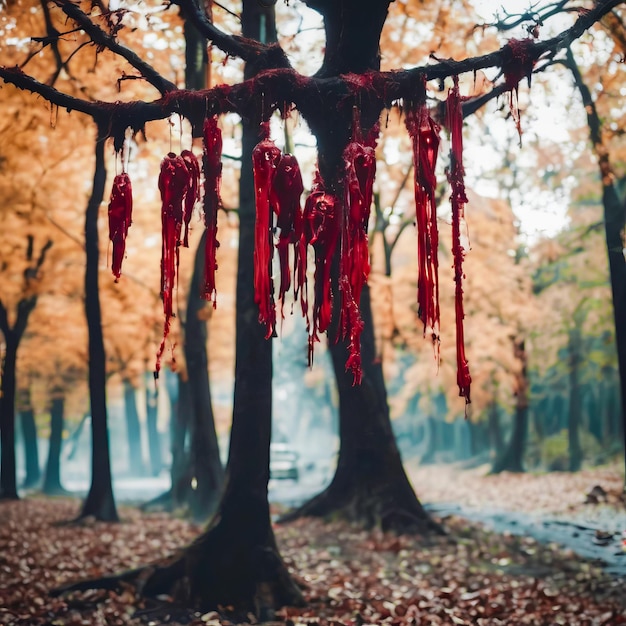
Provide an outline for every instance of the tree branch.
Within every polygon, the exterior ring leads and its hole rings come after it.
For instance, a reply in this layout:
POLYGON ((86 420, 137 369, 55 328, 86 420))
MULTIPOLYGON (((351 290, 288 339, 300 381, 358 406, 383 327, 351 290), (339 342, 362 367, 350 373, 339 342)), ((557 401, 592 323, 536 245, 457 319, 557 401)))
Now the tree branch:
POLYGON ((78 5, 68 0, 53 0, 58 7, 84 31, 98 48, 106 48, 124 59, 144 76, 146 80, 162 94, 175 90, 177 86, 163 77, 148 63, 131 50, 118 42, 115 37, 108 33, 92 21, 90 17, 80 9, 78 5))

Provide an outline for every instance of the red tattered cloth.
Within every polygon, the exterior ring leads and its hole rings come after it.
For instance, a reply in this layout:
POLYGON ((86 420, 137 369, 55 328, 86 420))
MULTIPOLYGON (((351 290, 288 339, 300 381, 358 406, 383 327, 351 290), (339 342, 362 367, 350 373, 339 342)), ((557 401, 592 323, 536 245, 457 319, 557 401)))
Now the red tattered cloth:
POLYGON ((409 107, 406 112, 405 124, 412 140, 414 171, 414 190, 416 217, 418 264, 418 278, 417 289, 418 315, 424 325, 424 335, 430 327, 433 342, 436 346, 438 357, 440 319, 438 261, 438 229, 436 207, 436 191, 437 181, 435 172, 438 154, 440 126, 431 118, 425 102, 413 107, 409 107))
POLYGON ((125 251, 125 243, 129 228, 132 222, 132 188, 130 179, 127 173, 123 173, 115 176, 108 208, 109 237, 113 245, 112 260, 111 269, 117 283, 121 275, 121 269, 125 251))
POLYGON ((217 123, 217 117, 213 116, 205 119, 203 127, 203 140, 204 144, 203 157, 204 185, 203 213, 206 230, 204 269, 204 283, 201 296, 205 299, 213 302, 213 306, 216 307, 216 290, 215 273, 217 269, 216 252, 220 244, 217 239, 217 215, 221 202, 220 195, 222 168, 221 158, 222 148, 222 135, 217 123))
POLYGON ((446 121, 450 132, 451 142, 451 161, 448 171, 448 180, 451 186, 452 230, 452 250, 454 265, 456 329, 457 366, 457 382, 459 389, 459 395, 465 398, 466 403, 470 404, 470 389, 471 379, 468 363, 465 356, 463 321, 464 317, 462 281, 464 277, 463 266, 465 251, 461 243, 461 235, 460 231, 461 223, 464 219, 464 211, 467 200, 464 181, 462 126, 463 122, 462 101, 459 92, 458 77, 454 77, 454 86, 449 91, 446 107, 446 121))

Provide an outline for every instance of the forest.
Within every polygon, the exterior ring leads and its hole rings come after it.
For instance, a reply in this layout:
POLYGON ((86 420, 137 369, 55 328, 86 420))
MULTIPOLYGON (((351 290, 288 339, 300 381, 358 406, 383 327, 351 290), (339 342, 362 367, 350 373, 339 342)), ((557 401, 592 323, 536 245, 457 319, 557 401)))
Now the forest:
POLYGON ((0 0, 0 515, 0 625, 238 624, 626 624, 625 416, 626 378, 626 107, 626 3, 618 0, 239 0, 0 0))

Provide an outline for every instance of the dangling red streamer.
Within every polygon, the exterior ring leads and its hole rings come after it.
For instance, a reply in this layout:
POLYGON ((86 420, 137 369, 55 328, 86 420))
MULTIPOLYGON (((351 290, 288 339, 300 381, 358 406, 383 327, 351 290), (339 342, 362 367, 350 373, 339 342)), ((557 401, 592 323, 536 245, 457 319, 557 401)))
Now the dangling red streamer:
POLYGON ((213 116, 205 119, 203 129, 204 150, 203 155, 204 185, 204 193, 203 208, 206 231, 204 274, 204 285, 202 291, 202 297, 207 300, 212 300, 214 308, 216 305, 216 296, 215 273, 217 269, 216 252, 220 244, 217 240, 217 220, 218 210, 221 204, 220 194, 222 167, 221 159, 222 149, 222 135, 217 123, 217 117, 213 116))
POLYGON ((521 119, 519 107, 519 82, 526 76, 530 87, 531 76, 535 63, 534 56, 532 50, 535 43, 530 37, 522 40, 514 39, 509 40, 508 44, 511 54, 511 59, 503 65, 503 71, 505 78, 505 84, 509 92, 509 108, 517 129, 521 146, 522 136, 521 119))
POLYGON ((272 184, 281 155, 281 151, 269 137, 269 122, 264 122, 262 126, 262 139, 252 152, 256 207, 254 262, 254 278, 255 300, 259 308, 259 322, 266 325, 266 338, 272 337, 275 331, 276 314, 273 293, 271 266, 273 249, 272 224, 272 184))
POLYGON ((125 242, 129 228, 132 222, 132 188, 130 179, 126 172, 115 176, 108 208, 109 232, 109 237, 113 244, 112 263, 111 267, 116 283, 119 279, 121 274, 121 269, 125 251, 125 242))
POLYGON ((468 363, 465 357, 463 320, 464 316, 462 283, 464 276, 462 267, 465 251, 461 243, 460 227, 463 220, 465 206, 468 202, 464 185, 463 144, 462 128, 463 122, 462 104, 458 84, 458 77, 454 77, 454 85, 449 92, 446 105, 447 125, 450 131, 451 141, 451 162, 448 171, 448 179, 451 186, 452 230, 452 251, 454 263, 456 331, 457 365, 457 382, 459 389, 459 395, 465 398, 466 404, 470 404, 470 391, 471 379, 468 363))
POLYGON ((304 224, 302 238, 305 251, 308 244, 313 245, 315 260, 314 285, 314 298, 311 327, 309 331, 309 365, 313 362, 314 345, 319 339, 319 333, 325 332, 330 325, 332 306, 331 275, 332 259, 339 239, 340 229, 340 203, 336 197, 325 191, 324 184, 319 172, 316 172, 310 194, 305 202, 303 218, 304 224))
POLYGON ((284 154, 277 165, 273 181, 273 194, 272 205, 277 214, 277 225, 280 230, 279 238, 276 247, 278 251, 281 277, 280 281, 279 298, 281 305, 281 316, 283 316, 284 298, 291 285, 291 275, 289 265, 289 243, 294 244, 294 276, 296 295, 301 285, 299 284, 302 276, 300 265, 303 260, 300 254, 300 243, 302 232, 302 211, 300 200, 303 190, 303 185, 300 169, 295 157, 289 154, 284 154))
POLYGON ((157 374, 160 368, 160 360, 165 348, 165 344, 170 328, 170 321, 173 314, 173 291, 175 286, 178 263, 181 230, 184 219, 184 205, 186 196, 191 187, 191 176, 183 157, 170 153, 162 160, 159 181, 159 189, 161 194, 162 206, 161 216, 162 220, 161 294, 165 318, 163 340, 157 354, 156 370, 157 374))
POLYGON ((360 384, 362 375, 361 367, 360 338, 363 327, 359 309, 360 300, 363 287, 367 280, 370 269, 367 231, 371 206, 376 167, 375 146, 378 131, 377 127, 369 140, 369 145, 365 145, 361 138, 360 123, 357 108, 355 113, 352 139, 345 148, 343 154, 344 169, 343 184, 345 213, 342 228, 339 283, 342 294, 341 317, 340 325, 342 338, 349 337, 349 355, 345 368, 353 372, 354 384, 360 384))
POLYGON ((405 124, 412 140, 414 172, 414 192, 416 211, 418 266, 418 279, 417 288, 418 314, 424 325, 424 335, 428 326, 431 330, 433 342, 437 349, 438 358, 440 317, 438 265, 438 230, 436 208, 436 187, 437 183, 435 171, 438 155, 440 126, 430 117, 427 106, 423 103, 415 107, 409 108, 406 112, 405 124))
POLYGON ((185 196, 183 217, 184 225, 184 234, 182 244, 185 247, 189 247, 188 236, 189 225, 195 204, 200 198, 200 170, 197 157, 189 150, 183 150, 180 155, 186 166, 190 176, 190 181, 189 188, 185 196))

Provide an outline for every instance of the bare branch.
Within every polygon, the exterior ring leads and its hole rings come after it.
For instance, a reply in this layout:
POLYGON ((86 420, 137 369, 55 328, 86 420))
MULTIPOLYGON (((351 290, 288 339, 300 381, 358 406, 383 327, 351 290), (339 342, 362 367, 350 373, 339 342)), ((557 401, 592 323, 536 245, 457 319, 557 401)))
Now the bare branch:
POLYGON ((80 9, 80 7, 69 0, 53 0, 58 7, 71 19, 84 30, 94 44, 100 48, 106 48, 124 59, 144 76, 146 80, 162 94, 176 89, 176 85, 163 77, 148 63, 131 50, 118 42, 115 37, 108 33, 92 21, 90 17, 80 9))

